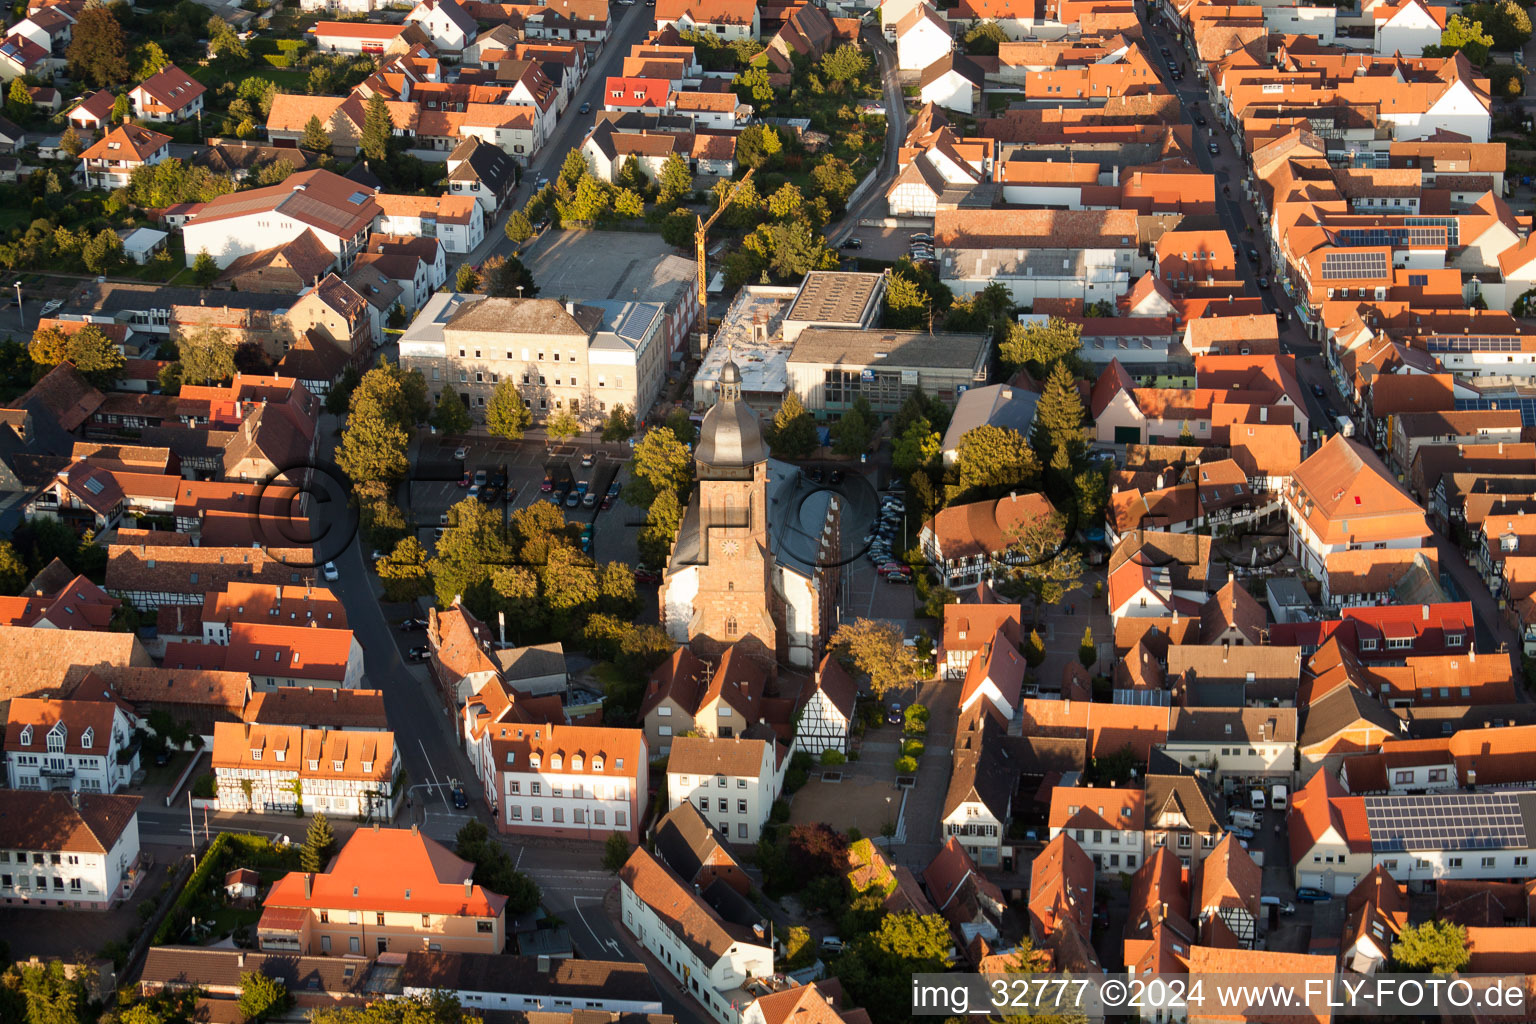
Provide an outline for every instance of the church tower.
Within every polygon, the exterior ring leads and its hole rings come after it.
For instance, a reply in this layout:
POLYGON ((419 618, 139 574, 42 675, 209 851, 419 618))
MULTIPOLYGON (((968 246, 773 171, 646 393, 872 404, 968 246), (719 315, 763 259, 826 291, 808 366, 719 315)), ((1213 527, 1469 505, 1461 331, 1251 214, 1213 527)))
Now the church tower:
POLYGON ((773 560, 768 537, 768 452, 756 414, 741 401, 741 375, 734 361, 727 361, 720 375, 717 402, 704 416, 696 456, 699 536, 698 543, 697 585, 687 642, 699 656, 716 660, 731 645, 768 665, 776 663, 779 639, 774 613, 773 560))

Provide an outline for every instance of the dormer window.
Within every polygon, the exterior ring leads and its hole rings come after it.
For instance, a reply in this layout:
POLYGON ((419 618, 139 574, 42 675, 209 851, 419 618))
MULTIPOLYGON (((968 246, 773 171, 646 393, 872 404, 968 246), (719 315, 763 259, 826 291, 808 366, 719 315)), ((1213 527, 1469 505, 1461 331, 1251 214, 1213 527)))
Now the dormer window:
POLYGON ((540 767, 541 759, 540 755, 536 753, 531 753, 529 757, 529 763, 531 768, 537 769, 540 767))
POLYGON ((578 771, 582 770, 584 761, 581 755, 573 755, 571 762, 571 767, 573 771, 578 771))
POLYGON ((262 750, 259 748, 251 748, 251 759, 254 761, 260 761, 262 758, 262 750))
POLYGON ((20 737, 20 744, 24 746, 30 746, 32 742, 32 725, 27 725, 21 730, 20 737))
POLYGON ((50 752, 63 752, 67 736, 67 728, 63 722, 58 722, 49 732, 47 736, 47 747, 50 752))
POLYGON ((310 759, 308 762, 308 766, 310 771, 318 771, 318 759, 310 759))
POLYGON ((275 751, 275 760, 279 763, 284 763, 286 759, 286 751, 281 749, 275 751))
POLYGON ((333 760, 333 767, 335 772, 339 773, 343 771, 344 763, 342 760, 333 760))
POLYGON ((561 754, 556 753, 551 756, 551 768, 554 770, 561 770, 563 766, 563 758, 561 754))
POLYGON ((362 761, 362 770, 366 773, 371 773, 373 769, 373 761, 362 761))
POLYGON ((81 739, 81 745, 83 749, 89 749, 93 746, 94 733, 94 729, 89 727, 83 732, 81 739))
POLYGON ((596 755, 592 758, 591 769, 594 771, 603 771, 604 758, 600 755, 596 755))

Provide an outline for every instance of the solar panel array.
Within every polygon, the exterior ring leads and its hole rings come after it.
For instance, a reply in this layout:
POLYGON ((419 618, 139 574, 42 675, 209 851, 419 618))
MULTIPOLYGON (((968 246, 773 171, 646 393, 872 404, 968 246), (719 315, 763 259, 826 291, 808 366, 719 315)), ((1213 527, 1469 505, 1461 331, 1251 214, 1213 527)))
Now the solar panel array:
POLYGON ((1327 280, 1345 280, 1361 278, 1376 278, 1385 277, 1387 273, 1387 254, 1383 252, 1336 252, 1325 255, 1322 268, 1322 279, 1327 280))
POLYGON ((1383 228, 1344 228, 1337 233, 1341 242, 1348 246, 1359 247, 1372 246, 1447 247, 1452 244, 1449 233, 1442 227, 1387 227, 1383 228))
POLYGON ((1363 798, 1372 846, 1377 852, 1428 850, 1485 850, 1526 848, 1528 841, 1517 793, 1481 792, 1427 796, 1380 796, 1363 798))
POLYGON ((632 342, 638 342, 644 339, 658 313, 657 307, 649 304, 635 304, 627 310, 616 331, 619 337, 632 342))
POLYGON ((1431 336, 1427 341, 1426 346, 1429 352, 1504 352, 1513 353, 1522 351, 1522 338, 1510 336, 1431 336))
POLYGON ((1449 245, 1454 246, 1459 245, 1459 219, 1452 217, 1413 216, 1405 219, 1405 223, 1411 226, 1418 227, 1430 226, 1444 228, 1449 235, 1449 245))
POLYGON ((1522 417, 1522 425, 1526 427, 1536 427, 1536 397, 1522 398, 1481 399, 1455 399, 1454 404, 1455 411, 1508 410, 1518 409, 1522 417))

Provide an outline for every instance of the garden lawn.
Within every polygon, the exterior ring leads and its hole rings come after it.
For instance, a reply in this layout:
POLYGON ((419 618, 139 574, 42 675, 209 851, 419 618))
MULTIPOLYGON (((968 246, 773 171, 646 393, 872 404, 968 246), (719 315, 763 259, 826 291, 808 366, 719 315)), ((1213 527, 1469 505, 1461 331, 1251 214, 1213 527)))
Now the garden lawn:
POLYGON ((254 65, 233 75, 211 66, 197 66, 190 69, 188 73, 211 90, 227 81, 238 81, 251 77, 261 78, 272 82, 278 89, 286 92, 303 94, 306 90, 309 71, 301 69, 282 69, 259 65, 254 65))

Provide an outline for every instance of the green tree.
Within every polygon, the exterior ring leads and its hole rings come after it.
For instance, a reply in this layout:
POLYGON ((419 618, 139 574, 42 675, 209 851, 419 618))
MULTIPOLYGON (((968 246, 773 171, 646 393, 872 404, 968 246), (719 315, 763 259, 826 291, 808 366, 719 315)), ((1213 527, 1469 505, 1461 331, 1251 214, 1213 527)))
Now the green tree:
POLYGON ((98 89, 127 81, 130 73, 124 33, 117 19, 109 8, 103 5, 84 8, 72 29, 71 41, 66 51, 66 56, 72 77, 87 81, 98 89))
POLYGON ((876 930, 860 935, 849 944, 837 965, 838 977, 850 995, 850 1002, 865 1008, 872 1020, 894 1022, 908 1019, 911 1015, 910 978, 917 973, 943 973, 953 963, 948 951, 954 946, 947 923, 939 914, 920 916, 909 911, 884 916, 876 930))
POLYGON ((18 554, 11 541, 0 541, 0 593, 7 595, 17 594, 24 586, 28 580, 28 568, 18 554))
POLYGON ((546 433, 551 441, 559 442, 568 441, 578 436, 581 431, 581 425, 576 416, 567 409, 562 408, 555 411, 545 422, 546 433))
POLYGON ((997 56, 1000 44, 1009 41, 1006 32, 994 21, 989 20, 975 24, 963 37, 966 54, 974 56, 997 56))
POLYGON ((124 123, 128 121, 131 114, 131 102, 127 93, 117 94, 110 115, 111 122, 124 123))
POLYGON ((604 845, 603 862, 605 868, 614 874, 618 874, 630 857, 632 848, 627 836, 620 832, 612 832, 607 838, 604 845))
POLYGON ((381 999, 362 1007, 327 1008, 310 1011, 308 1019, 313 1024, 480 1024, 480 1018, 464 1012, 457 996, 443 991, 435 991, 428 995, 381 999))
POLYGON ((1391 946, 1391 959, 1398 970, 1415 973, 1450 974, 1463 971, 1469 963, 1470 956, 1467 947, 1467 931, 1464 926, 1445 921, 1431 920, 1403 930, 1391 946))
POLYGON ((739 71, 733 80, 733 85, 738 95, 761 107, 772 103, 775 95, 767 68, 760 65, 751 65, 739 71))
POLYGON ((1013 429, 984 424, 961 435, 956 454, 956 482, 952 498, 996 494, 1032 486, 1039 479, 1040 463, 1025 437, 1013 429))
POLYGON ((659 568, 666 565, 682 519, 682 508, 676 492, 670 489, 662 489, 656 493, 647 510, 646 521, 640 532, 638 539, 639 552, 642 563, 653 568, 659 568))
POLYGON ((867 452, 880 424, 867 399, 860 395, 831 428, 834 452, 840 455, 852 456, 867 452))
POLYGON ((1037 667, 1044 661, 1046 653, 1043 641, 1040 636, 1037 629, 1033 629, 1025 640, 1023 653, 1027 664, 1032 668, 1037 667))
POLYGON ((329 151, 332 140, 324 125, 317 115, 312 115, 305 124, 299 145, 304 149, 319 153, 325 153, 329 151))
POLYGON ((77 158, 84 149, 85 144, 72 124, 65 129, 60 141, 60 148, 73 158, 77 158))
POLYGON ((831 639, 830 649, 842 661, 852 666, 857 672, 868 676, 871 691, 882 700, 887 693, 910 682, 913 677, 913 662, 899 627, 889 621, 858 618, 840 624, 831 639))
POLYGON ((259 972, 242 972, 237 1008, 247 1022, 262 1022, 268 1017, 285 1012, 291 1003, 291 997, 286 986, 275 979, 259 972))
POLYGON ((1458 52, 1463 53, 1471 64, 1480 67, 1487 63, 1490 49, 1493 45, 1493 37, 1485 31, 1481 22, 1471 20, 1459 14, 1454 14, 1449 19, 1443 31, 1440 46, 1425 47, 1425 56, 1450 56, 1458 52))
POLYGON ((815 166, 811 174, 812 181, 819 193, 827 198, 834 208, 841 210, 846 200, 856 186, 857 181, 851 168, 845 161, 834 157, 830 157, 815 166))
POLYGON ((365 110, 364 120, 359 139, 359 148, 365 157, 374 161, 383 161, 388 157, 394 136, 394 125, 388 105, 381 92, 373 92, 369 97, 365 110))
POLYGON ((474 292, 479 289, 481 280, 480 275, 472 264, 466 262, 460 265, 456 271, 455 288, 457 292, 474 292))
POLYGON ((672 430, 652 427, 635 447, 630 466, 630 477, 621 494, 627 503, 640 508, 650 508, 662 492, 670 491, 675 498, 682 495, 692 480, 692 455, 672 430))
POLYGON ((177 339, 176 346, 183 382, 208 385, 222 383, 232 379, 237 371, 235 360, 235 346, 230 341, 227 332, 217 329, 203 329, 177 339))
POLYGON ((434 411, 429 421, 441 434, 453 436, 466 434, 472 428, 472 419, 463 398, 446 386, 438 397, 434 411))
POLYGON ((415 536, 405 536, 396 543, 391 551, 375 563, 375 570, 384 584, 386 600, 396 602, 413 600, 430 592, 431 588, 428 570, 429 557, 425 548, 415 536))
POLYGON ((680 249, 691 249, 694 243, 697 221, 696 216, 685 210, 674 210, 661 221, 661 237, 667 245, 680 249))
POLYGON ((747 128, 737 138, 736 161, 743 166, 760 169, 777 163, 783 148, 783 141, 776 128, 772 125, 758 124, 747 128))
POLYGON ((327 818, 323 813, 318 812, 313 815, 308 826, 304 843, 300 850, 301 870, 314 873, 323 871, 329 862, 334 849, 336 838, 327 818))
POLYGON ((616 215, 625 219, 636 219, 644 215, 644 201, 640 194, 631 188, 621 188, 613 195, 613 210, 616 215))
POLYGON ((674 205, 694 192, 693 174, 679 155, 674 152, 664 161, 657 179, 659 188, 659 202, 664 205, 674 205))
POLYGON ((122 241, 114 231, 104 228, 87 242, 82 251, 82 257, 87 270, 94 274, 104 274, 116 269, 124 260, 122 241))
POLYGON ((906 330, 919 329, 927 326, 931 301, 929 296, 918 283, 901 274, 890 275, 884 301, 884 323, 887 328, 906 330))
POLYGON ((485 416, 487 428, 493 435, 511 440, 521 439, 526 429, 531 425, 532 417, 511 376, 504 375, 495 388, 486 408, 485 416))
POLYGON ((11 966, 0 986, 0 994, 13 997, 0 1002, 0 1013, 5 1014, 5 1019, 32 1024, 86 1024, 97 1019, 92 1009, 88 986, 95 978, 95 972, 80 963, 67 970, 64 961, 56 959, 35 964, 18 963, 11 966))
POLYGON ((859 47, 846 43, 825 54, 821 61, 821 69, 827 78, 844 86, 861 78, 869 68, 869 59, 859 47))
POLYGON ((817 446, 817 429, 814 421, 795 392, 791 390, 786 395, 767 432, 770 445, 775 454, 784 459, 804 459, 813 453, 817 446))
POLYGON ((517 871, 509 854, 490 834, 488 828, 479 820, 471 820, 462 827, 456 837, 456 851, 458 856, 474 864, 473 881, 488 890, 508 897, 507 910, 516 915, 528 914, 539 905, 539 889, 527 875, 517 871))
POLYGON ((126 359, 115 343, 96 324, 85 324, 72 333, 67 334, 55 327, 41 329, 34 334, 31 346, 32 359, 40 365, 51 367, 65 361, 71 362, 79 372, 98 387, 107 387, 126 363, 126 359))
POLYGON ((766 207, 769 215, 772 219, 781 221, 794 219, 804 215, 805 203, 803 194, 797 185, 791 182, 784 182, 767 200, 766 207))
POLYGON ((1027 366, 1031 373, 1038 377, 1046 372, 1058 361, 1077 357, 1081 347, 1081 325, 1052 316, 1045 324, 1009 322, 1005 337, 999 346, 999 357, 1006 373, 1010 375, 1027 366))
POLYGON ((140 50, 139 57, 139 68, 136 78, 141 81, 149 78, 171 65, 172 62, 158 42, 151 40, 146 42, 140 50))
POLYGON ((582 151, 578 148, 572 148, 566 155, 563 161, 558 180, 574 189, 579 181, 590 176, 590 167, 582 151))
POLYGON ((1010 596, 1032 599, 1037 613, 1042 608, 1060 605, 1065 597, 1080 585, 1083 569, 1082 556, 1067 543, 1066 523, 1058 512, 1026 521, 1009 538, 1010 563, 1006 570, 1008 577, 999 587, 1010 596))
POLYGON ((533 236, 533 227, 528 216, 522 210, 514 210, 509 216, 504 229, 506 237, 515 244, 521 244, 533 236))
POLYGON ((1084 668, 1091 668, 1098 659, 1097 652, 1092 633, 1091 627, 1087 627, 1080 642, 1079 653, 1079 659, 1084 668))
POLYGON ((484 618, 495 609, 496 601, 492 580, 494 571, 510 562, 512 553, 502 529, 500 512, 475 499, 465 499, 452 507, 448 514, 448 524, 437 544, 436 554, 427 564, 439 605, 449 607, 457 597, 478 617, 484 618))
POLYGON ((621 403, 614 406, 603 426, 601 435, 604 442, 614 442, 623 441, 633 436, 636 427, 634 415, 621 403))
POLYGON ((19 77, 12 80, 8 91, 7 102, 7 109, 10 115, 15 119, 23 121, 29 118, 33 111, 34 101, 24 79, 19 77))
POLYGON ((192 267, 194 281, 201 287, 206 287, 212 284, 220 272, 220 268, 212 256, 205 250, 201 250, 195 258, 192 267))
POLYGON ((1087 433, 1083 426, 1086 412, 1074 379, 1065 362, 1057 362, 1051 370, 1037 407, 1030 440, 1038 457, 1055 469, 1077 463, 1087 448, 1087 433))
POLYGON ((905 431, 893 441, 892 460, 894 468, 903 475, 908 475, 918 470, 935 468, 939 464, 942 451, 942 436, 932 426, 926 418, 919 418, 911 423, 905 431))

